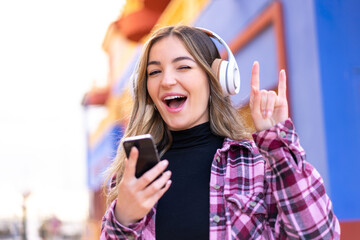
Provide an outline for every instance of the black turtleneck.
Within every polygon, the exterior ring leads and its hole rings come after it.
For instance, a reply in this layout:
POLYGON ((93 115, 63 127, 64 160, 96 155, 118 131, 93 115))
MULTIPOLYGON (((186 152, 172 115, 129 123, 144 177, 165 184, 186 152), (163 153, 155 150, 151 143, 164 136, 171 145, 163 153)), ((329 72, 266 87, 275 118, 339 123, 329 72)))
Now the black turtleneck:
POLYGON ((172 183, 169 189, 158 202, 156 216, 156 240, 169 239, 182 239, 209 239, 209 187, 211 166, 216 150, 222 146, 224 138, 215 135, 211 132, 209 122, 207 122, 186 130, 180 131, 172 131, 173 142, 170 149, 164 155, 161 159, 166 159, 170 162, 168 168, 172 173, 171 179, 172 183))

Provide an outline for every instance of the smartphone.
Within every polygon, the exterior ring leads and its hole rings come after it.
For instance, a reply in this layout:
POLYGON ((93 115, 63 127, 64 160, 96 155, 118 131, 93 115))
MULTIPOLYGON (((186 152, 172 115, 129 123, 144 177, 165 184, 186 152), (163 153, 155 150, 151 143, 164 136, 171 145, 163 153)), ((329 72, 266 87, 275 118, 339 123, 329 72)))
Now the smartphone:
POLYGON ((135 176, 138 178, 154 166, 160 161, 157 149, 153 139, 151 135, 149 134, 144 134, 146 135, 141 135, 124 138, 123 143, 123 145, 127 158, 129 158, 130 152, 132 147, 134 146, 138 149, 139 153, 139 154, 136 167, 136 171, 135 176))

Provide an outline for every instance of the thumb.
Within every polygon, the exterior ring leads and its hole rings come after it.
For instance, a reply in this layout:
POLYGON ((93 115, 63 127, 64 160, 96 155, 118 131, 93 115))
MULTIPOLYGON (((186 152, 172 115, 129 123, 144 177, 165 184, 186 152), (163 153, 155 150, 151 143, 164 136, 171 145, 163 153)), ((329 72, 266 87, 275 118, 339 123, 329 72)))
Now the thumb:
POLYGON ((136 147, 132 147, 129 156, 129 158, 126 158, 125 161, 124 178, 129 179, 135 177, 136 167, 138 157, 139 153, 137 148, 136 147))

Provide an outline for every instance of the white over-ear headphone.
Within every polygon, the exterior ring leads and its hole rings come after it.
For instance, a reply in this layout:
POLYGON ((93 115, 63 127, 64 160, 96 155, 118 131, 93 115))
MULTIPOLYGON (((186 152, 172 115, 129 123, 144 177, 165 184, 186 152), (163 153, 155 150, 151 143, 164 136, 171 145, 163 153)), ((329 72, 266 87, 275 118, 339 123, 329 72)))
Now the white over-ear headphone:
POLYGON ((213 32, 207 29, 196 27, 206 33, 210 37, 215 39, 224 46, 227 52, 228 56, 228 61, 221 59, 215 59, 213 62, 211 67, 218 78, 220 83, 223 90, 224 95, 228 96, 229 95, 233 95, 238 93, 240 89, 240 74, 238 66, 236 60, 226 42, 213 32))
MULTIPOLYGON (((196 28, 201 30, 206 33, 210 37, 216 39, 220 44, 224 46, 227 52, 228 56, 228 60, 219 59, 215 59, 212 64, 211 67, 214 73, 217 77, 219 81, 225 96, 234 95, 238 93, 240 89, 240 74, 238 66, 236 60, 226 42, 213 32, 207 29, 196 27, 196 28)), ((139 61, 138 61, 132 74, 130 78, 131 84, 131 93, 134 97, 134 90, 136 85, 138 74, 139 61)))

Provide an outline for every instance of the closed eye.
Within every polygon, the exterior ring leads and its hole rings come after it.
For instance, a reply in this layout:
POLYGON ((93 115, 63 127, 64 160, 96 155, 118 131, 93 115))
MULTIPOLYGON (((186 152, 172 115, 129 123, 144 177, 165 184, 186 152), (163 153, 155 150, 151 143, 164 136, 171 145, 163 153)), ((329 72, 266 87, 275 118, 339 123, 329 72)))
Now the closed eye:
POLYGON ((181 66, 177 69, 183 70, 181 69, 191 69, 191 67, 189 66, 181 66))
POLYGON ((148 73, 149 76, 153 76, 161 72, 160 70, 154 70, 148 73))

